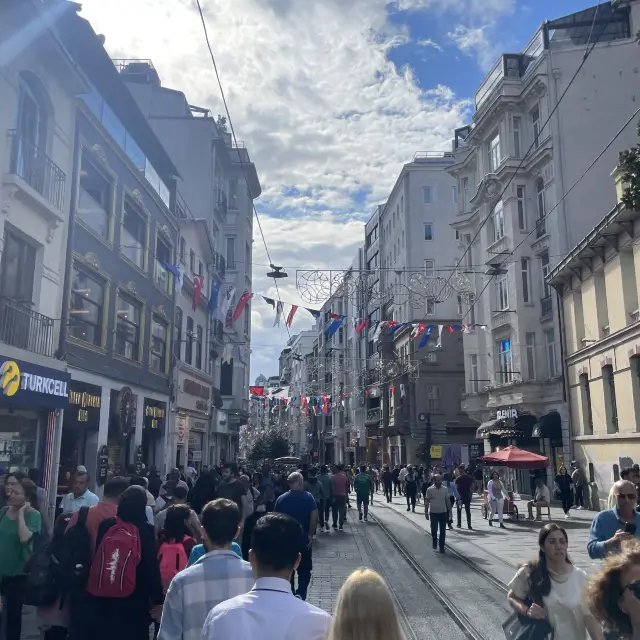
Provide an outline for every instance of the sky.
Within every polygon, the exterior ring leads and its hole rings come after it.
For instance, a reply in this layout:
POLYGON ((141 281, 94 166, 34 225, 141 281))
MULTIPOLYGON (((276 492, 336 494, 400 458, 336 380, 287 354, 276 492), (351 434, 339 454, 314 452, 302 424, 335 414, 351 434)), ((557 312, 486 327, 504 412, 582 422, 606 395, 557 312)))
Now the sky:
MULTIPOLYGON (((244 141, 258 172, 263 192, 255 202, 272 262, 285 267, 289 277, 279 281, 280 299, 285 303, 320 307, 301 300, 296 289, 296 273, 306 270, 347 269, 364 241, 364 224, 379 203, 383 203, 401 169, 419 151, 450 150, 453 129, 471 121, 474 93, 501 53, 520 51, 543 22, 596 4, 587 0, 201 0, 211 41, 237 139, 244 141)), ((191 104, 210 108, 214 114, 225 113, 194 0, 83 0, 81 13, 106 40, 105 46, 113 58, 151 58, 164 86, 184 91, 191 104)), ((251 377, 277 374, 279 353, 290 339, 284 321, 274 328, 274 311, 260 296, 278 297, 273 282, 266 277, 269 261, 254 219, 251 377)), ((291 335, 312 327, 313 317, 301 309, 294 318, 291 335)))

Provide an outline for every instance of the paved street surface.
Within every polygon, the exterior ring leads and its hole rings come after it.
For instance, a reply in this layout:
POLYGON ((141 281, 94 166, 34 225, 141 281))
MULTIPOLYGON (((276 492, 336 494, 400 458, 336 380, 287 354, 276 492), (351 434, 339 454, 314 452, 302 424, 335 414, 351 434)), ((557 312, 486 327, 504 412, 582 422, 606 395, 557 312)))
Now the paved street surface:
MULTIPOLYGON (((506 616, 506 605, 503 593, 498 591, 471 568, 452 557, 432 554, 429 536, 429 525, 424 516, 423 506, 419 505, 414 513, 406 512, 405 499, 397 497, 390 506, 379 493, 375 498, 369 523, 358 522, 356 509, 349 510, 344 533, 334 531, 319 533, 314 544, 313 574, 308 601, 330 612, 334 609, 338 591, 348 575, 358 567, 370 567, 382 574, 392 588, 408 638, 437 638, 446 637, 450 640, 462 640, 465 636, 382 530, 377 522, 388 528, 404 546, 416 563, 423 567, 440 591, 453 603, 459 596, 486 638, 501 633, 499 625, 506 616)), ((447 544, 504 585, 508 583, 520 564, 537 555, 537 538, 539 529, 547 520, 532 522, 522 518, 517 522, 505 517, 506 530, 490 526, 481 516, 481 499, 475 497, 472 506, 472 531, 467 530, 463 512, 463 529, 455 528, 447 533, 447 544)), ((561 509, 552 507, 552 520, 568 530, 571 557, 575 564, 589 572, 596 570, 599 564, 589 559, 586 550, 589 527, 595 512, 571 510, 571 519, 566 520, 561 509)), ((26 607, 23 640, 40 640, 35 611, 26 607)), ((526 513, 526 503, 522 502, 520 511, 526 513)))

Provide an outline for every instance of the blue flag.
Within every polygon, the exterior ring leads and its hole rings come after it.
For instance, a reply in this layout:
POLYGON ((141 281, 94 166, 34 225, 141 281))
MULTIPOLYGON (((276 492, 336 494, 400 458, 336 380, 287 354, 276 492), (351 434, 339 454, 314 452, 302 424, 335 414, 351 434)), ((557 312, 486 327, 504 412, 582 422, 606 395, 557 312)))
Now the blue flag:
POLYGON ((433 325, 429 325, 426 330, 418 346, 418 350, 422 348, 426 345, 430 338, 432 334, 433 329, 433 325))
POLYGON ((330 337, 334 335, 344 320, 344 316, 342 316, 333 320, 332 325, 331 323, 325 332, 327 337, 330 337))
POLYGON ((213 315, 218 305, 218 299, 221 286, 221 282, 213 281, 211 287, 211 291, 207 307, 210 315, 213 315))

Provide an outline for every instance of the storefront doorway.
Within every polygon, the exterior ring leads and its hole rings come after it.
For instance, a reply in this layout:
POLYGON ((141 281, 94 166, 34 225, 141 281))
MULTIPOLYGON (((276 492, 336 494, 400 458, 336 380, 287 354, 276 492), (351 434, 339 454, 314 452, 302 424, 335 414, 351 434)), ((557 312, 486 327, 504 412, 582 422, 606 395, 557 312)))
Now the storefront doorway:
POLYGON ((4 472, 12 470, 19 470, 25 472, 30 468, 37 467, 38 435, 38 427, 39 421, 37 417, 15 414, 11 415, 3 415, 0 420, 0 466, 4 472))

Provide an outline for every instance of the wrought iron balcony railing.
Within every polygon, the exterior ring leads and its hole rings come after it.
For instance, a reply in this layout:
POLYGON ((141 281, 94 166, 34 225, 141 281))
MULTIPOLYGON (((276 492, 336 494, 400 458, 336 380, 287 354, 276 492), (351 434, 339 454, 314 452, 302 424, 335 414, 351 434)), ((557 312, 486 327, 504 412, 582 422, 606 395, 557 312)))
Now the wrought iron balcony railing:
POLYGON ((216 189, 214 193, 214 203, 215 207, 219 210, 226 216, 228 209, 228 202, 226 193, 220 189, 216 189))
POLYGON ((9 173, 18 176, 59 211, 63 211, 64 203, 66 175, 46 154, 16 130, 9 130, 8 135, 11 146, 9 173))
POLYGON ((542 317, 552 316, 553 309, 552 296, 546 297, 541 299, 542 317))
POLYGON ((11 298, 0 296, 0 342, 34 353, 53 358, 56 348, 56 322, 51 318, 32 310, 27 306, 11 298))

